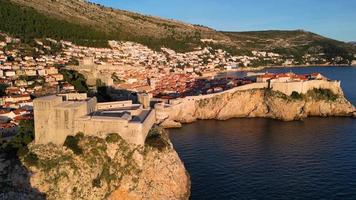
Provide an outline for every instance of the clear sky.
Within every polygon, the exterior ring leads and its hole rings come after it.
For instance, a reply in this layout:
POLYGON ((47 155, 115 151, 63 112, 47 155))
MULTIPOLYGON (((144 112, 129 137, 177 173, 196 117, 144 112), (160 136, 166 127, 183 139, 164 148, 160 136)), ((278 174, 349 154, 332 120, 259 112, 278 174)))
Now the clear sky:
POLYGON ((89 0, 92 2, 115 8, 132 11, 148 15, 159 16, 165 18, 178 20, 195 24, 199 24, 208 26, 218 30, 233 31, 243 31, 281 29, 279 30, 302 29, 314 32, 325 36, 344 41, 356 41, 356 0, 89 0))

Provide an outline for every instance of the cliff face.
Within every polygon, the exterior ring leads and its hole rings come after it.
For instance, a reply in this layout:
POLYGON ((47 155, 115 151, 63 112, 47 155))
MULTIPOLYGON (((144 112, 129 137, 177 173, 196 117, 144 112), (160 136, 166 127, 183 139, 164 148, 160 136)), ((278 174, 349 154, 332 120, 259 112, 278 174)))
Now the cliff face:
MULTIPOLYGON (((37 193, 33 192, 29 195, 36 196, 36 199, 44 198, 49 199, 120 199, 134 200, 145 199, 188 199, 190 192, 190 180, 182 162, 174 150, 168 137, 164 131, 156 128, 148 138, 145 146, 134 146, 127 143, 116 134, 111 134, 105 139, 80 135, 71 138, 71 140, 66 142, 66 146, 60 147, 52 145, 30 145, 28 153, 21 157, 20 161, 28 171, 26 179, 31 187, 35 189, 37 193)), ((15 192, 12 193, 12 197, 26 197, 26 191, 21 194, 15 192)), ((15 176, 16 172, 12 169, 8 169, 11 173, 15 176)), ((8 180, 15 180, 13 176, 8 180)))
POLYGON ((224 120, 232 118, 245 117, 265 117, 288 121, 297 120, 311 116, 352 116, 355 111, 355 107, 345 99, 342 93, 338 94, 330 94, 322 90, 312 90, 304 95, 288 96, 278 92, 266 89, 251 89, 253 90, 238 91, 231 93, 218 94, 213 97, 206 98, 202 98, 195 100, 184 100, 174 105, 163 108, 162 106, 157 106, 156 110, 158 121, 164 127, 179 127, 181 123, 188 123, 203 119, 211 119, 224 120))

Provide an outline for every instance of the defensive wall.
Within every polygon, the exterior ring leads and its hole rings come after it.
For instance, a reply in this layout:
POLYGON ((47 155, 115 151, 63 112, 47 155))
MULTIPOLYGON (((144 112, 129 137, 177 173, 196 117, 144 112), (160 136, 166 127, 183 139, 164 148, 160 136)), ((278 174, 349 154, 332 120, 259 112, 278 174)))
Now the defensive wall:
POLYGON ((281 92, 287 95, 291 95, 294 91, 299 93, 304 94, 311 90, 315 88, 329 89, 336 94, 342 95, 343 93, 340 85, 340 81, 316 80, 308 80, 310 81, 292 82, 268 82, 254 83, 241 86, 237 87, 218 93, 204 95, 194 96, 190 96, 182 98, 170 100, 169 103, 159 103, 155 105, 156 114, 156 118, 158 122, 160 122, 169 117, 171 113, 175 113, 175 108, 185 107, 188 109, 194 106, 195 102, 200 100, 213 98, 225 94, 232 94, 238 91, 243 91, 257 89, 269 88, 275 91, 281 92))
POLYGON ((185 101, 196 101, 198 100, 212 98, 216 96, 229 93, 232 94, 238 91, 244 91, 248 90, 257 89, 269 88, 275 91, 281 92, 287 95, 291 95, 294 91, 299 93, 304 94, 311 90, 315 88, 320 89, 318 88, 325 89, 330 89, 333 93, 338 94, 342 94, 341 85, 341 81, 318 80, 310 80, 306 81, 286 82, 274 82, 268 83, 270 82, 254 83, 248 84, 241 86, 236 87, 222 92, 204 95, 194 96, 190 96, 182 98, 174 99, 169 101, 169 104, 173 105, 178 104, 185 101))
POLYGON ((123 139, 129 143, 139 145, 143 145, 148 134, 151 128, 156 121, 155 116, 154 110, 143 110, 144 114, 141 118, 134 119, 130 118, 124 118, 112 116, 85 116, 75 120, 75 128, 76 126, 75 133, 82 132, 88 135, 99 137, 104 137, 110 133, 118 133, 123 139))
POLYGON ((284 82, 286 83, 278 82, 272 82, 270 86, 272 90, 279 91, 287 95, 291 95, 293 91, 303 94, 307 93, 310 90, 315 89, 313 88, 320 89, 328 89, 332 91, 333 93, 342 95, 343 93, 341 89, 341 82, 339 81, 318 80, 307 80, 309 81, 291 82, 284 82))

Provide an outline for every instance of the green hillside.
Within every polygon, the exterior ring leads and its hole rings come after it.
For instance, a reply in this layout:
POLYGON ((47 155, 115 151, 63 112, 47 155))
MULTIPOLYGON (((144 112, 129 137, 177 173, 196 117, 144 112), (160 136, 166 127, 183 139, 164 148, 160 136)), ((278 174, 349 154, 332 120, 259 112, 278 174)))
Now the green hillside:
POLYGON ((321 54, 325 54, 327 59, 331 59, 338 56, 351 60, 353 59, 353 54, 356 53, 356 48, 350 44, 338 41, 323 37, 319 35, 309 32, 301 30, 289 31, 285 31, 271 30, 269 31, 239 32, 223 32, 227 35, 237 44, 238 48, 249 50, 255 50, 270 51, 284 55, 293 55, 298 58, 306 54, 310 54, 314 55, 321 54))
POLYGON ((266 31, 244 32, 220 32, 201 25, 193 25, 173 20, 169 20, 110 8, 79 0, 0 0, 0 31, 19 37, 28 43, 34 38, 40 38, 47 37, 68 40, 81 45, 100 47, 107 47, 107 40, 133 41, 144 44, 153 49, 158 50, 162 47, 167 47, 182 52, 190 51, 197 47, 207 45, 217 48, 224 49, 235 55, 250 55, 252 50, 273 52, 281 54, 286 57, 293 57, 300 61, 305 54, 320 55, 331 61, 336 57, 341 57, 345 60, 352 60, 356 50, 354 45, 326 38, 316 34, 301 30, 291 31, 266 31), (215 43, 202 43, 200 39, 214 39, 215 43))
POLYGON ((148 46, 154 49, 159 49, 162 45, 179 51, 188 51, 195 47, 194 43, 196 44, 200 42, 200 37, 198 33, 192 36, 187 36, 177 39, 170 36, 160 38, 156 38, 149 36, 143 36, 131 34, 120 31, 120 29, 107 31, 108 30, 101 30, 93 25, 77 22, 71 22, 44 14, 31 7, 24 6, 5 0, 0 0, 0 30, 20 38, 26 42, 30 42, 33 38, 41 38, 48 37, 59 40, 63 39, 68 40, 80 45, 99 47, 107 47, 107 40, 123 40, 139 42, 148 46))

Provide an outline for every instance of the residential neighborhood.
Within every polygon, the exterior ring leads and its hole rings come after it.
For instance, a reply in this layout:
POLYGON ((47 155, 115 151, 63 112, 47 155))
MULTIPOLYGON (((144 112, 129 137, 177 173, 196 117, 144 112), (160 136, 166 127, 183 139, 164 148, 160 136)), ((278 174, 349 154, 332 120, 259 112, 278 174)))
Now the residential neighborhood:
MULTIPOLYGON (((298 64, 292 56, 287 58, 277 53, 262 51, 253 51, 248 55, 232 55, 225 50, 212 48, 208 46, 197 48, 193 52, 181 53, 164 47, 159 51, 155 51, 143 45, 134 42, 108 41, 109 48, 99 48, 80 46, 67 41, 58 41, 48 38, 40 40, 35 40, 34 48, 24 45, 20 39, 11 37, 5 34, 1 33, 3 39, 0 43, 0 90, 1 94, 0 105, 1 134, 6 136, 16 131, 19 121, 32 118, 32 100, 36 97, 52 94, 78 92, 76 86, 70 83, 76 83, 76 78, 68 79, 62 70, 73 70, 83 75, 88 85, 96 87, 99 81, 106 86, 118 91, 143 92, 148 93, 152 97, 162 99, 171 99, 197 95, 216 93, 239 86, 255 82, 278 81, 303 81, 315 78, 325 78, 318 74, 307 75, 285 74, 263 74, 256 77, 219 76, 219 74, 229 71, 239 70, 243 67, 250 67, 259 63, 264 64, 286 66, 298 64)), ((310 55, 303 55, 306 60, 314 61, 318 59, 310 55)), ((202 40, 202 42, 212 42, 209 40, 202 40)))

